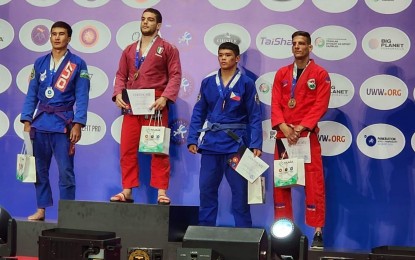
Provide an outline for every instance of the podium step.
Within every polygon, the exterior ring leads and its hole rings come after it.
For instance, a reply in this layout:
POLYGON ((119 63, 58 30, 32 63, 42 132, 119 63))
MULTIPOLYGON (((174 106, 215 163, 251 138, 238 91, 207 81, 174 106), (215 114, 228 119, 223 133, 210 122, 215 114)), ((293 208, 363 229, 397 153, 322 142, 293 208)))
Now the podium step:
POLYGON ((17 243, 16 254, 22 256, 29 256, 38 257, 38 239, 44 229, 45 230, 55 228, 57 227, 57 222, 43 221, 30 221, 26 219, 16 219, 17 233, 17 243))
POLYGON ((198 206, 178 206, 172 205, 166 206, 142 204, 119 203, 80 201, 74 201, 62 200, 59 202, 58 215, 58 228, 78 229, 115 232, 117 236, 121 238, 121 259, 127 259, 127 251, 129 247, 159 248, 163 249, 164 259, 175 259, 170 257, 168 251, 176 251, 170 244, 177 245, 175 242, 181 242, 188 226, 198 224, 198 206))

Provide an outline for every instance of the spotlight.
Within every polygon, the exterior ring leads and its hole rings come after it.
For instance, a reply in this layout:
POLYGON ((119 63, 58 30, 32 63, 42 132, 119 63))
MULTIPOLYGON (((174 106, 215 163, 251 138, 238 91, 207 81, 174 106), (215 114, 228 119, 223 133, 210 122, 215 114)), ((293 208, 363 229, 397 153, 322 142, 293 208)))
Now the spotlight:
MULTIPOLYGON (((15 256, 16 254, 16 223, 15 219, 13 219, 7 211, 1 207, 0 208, 0 260, 3 259, 7 259, 2 257, 5 256, 3 257, 15 256)), ((15 258, 6 258, 10 260, 13 259, 17 259, 15 258)))
POLYGON ((275 221, 271 228, 271 243, 272 257, 273 259, 290 260, 308 260, 308 240, 306 236, 302 234, 302 233, 298 226, 289 219, 285 218, 282 218, 275 221))

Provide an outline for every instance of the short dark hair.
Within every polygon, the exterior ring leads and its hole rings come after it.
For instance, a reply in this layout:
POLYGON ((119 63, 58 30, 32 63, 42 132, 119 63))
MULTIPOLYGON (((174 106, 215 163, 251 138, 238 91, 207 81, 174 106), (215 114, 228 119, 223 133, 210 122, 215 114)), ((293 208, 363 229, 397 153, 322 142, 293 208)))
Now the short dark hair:
POLYGON ((72 33, 72 29, 70 25, 67 23, 62 21, 58 21, 54 23, 51 27, 51 32, 53 28, 62 28, 66 29, 69 37, 71 37, 72 33))
POLYGON ((225 49, 226 49, 230 50, 234 52, 235 56, 239 56, 240 54, 240 50, 238 45, 231 42, 225 42, 221 44, 220 43, 218 50, 225 49))
POLYGON ((144 10, 143 13, 148 12, 155 14, 157 23, 162 23, 162 16, 160 12, 161 11, 156 10, 158 9, 150 8, 148 8, 144 10))
POLYGON ((294 37, 298 36, 302 36, 307 38, 307 44, 311 44, 311 37, 309 33, 305 31, 297 31, 292 34, 292 39, 294 39, 294 37))

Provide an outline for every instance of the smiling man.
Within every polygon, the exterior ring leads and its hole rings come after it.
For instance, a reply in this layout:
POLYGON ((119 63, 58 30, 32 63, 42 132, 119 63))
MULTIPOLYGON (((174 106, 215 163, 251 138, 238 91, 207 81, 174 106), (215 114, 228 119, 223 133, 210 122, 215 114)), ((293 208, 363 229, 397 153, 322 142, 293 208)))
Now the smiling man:
POLYGON ((52 47, 51 53, 39 58, 35 61, 30 80, 28 90, 20 120, 24 125, 24 132, 30 132, 33 142, 33 150, 36 162, 37 180, 35 184, 38 210, 34 214, 28 217, 29 220, 45 220, 45 208, 53 205, 52 194, 49 179, 49 170, 53 154, 57 162, 59 173, 59 181, 60 199, 75 200, 75 185, 74 162, 75 144, 81 139, 81 128, 86 125, 90 85, 90 80, 86 63, 79 57, 71 53, 68 49, 68 45, 71 39, 72 29, 66 22, 58 21, 52 25, 50 40, 52 47), (33 117, 36 107, 38 112, 33 117))
MULTIPOLYGON (((306 223, 316 229, 312 244, 312 248, 323 248, 322 228, 325 223, 325 188, 320 144, 317 135, 319 130, 317 124, 326 112, 328 108, 331 86, 330 78, 326 70, 315 63, 310 57, 312 49, 310 33, 303 31, 297 31, 292 36, 292 51, 294 58, 293 63, 278 70, 275 76, 272 93, 271 116, 272 129, 277 130, 277 138, 286 138, 289 145, 296 145, 300 137, 308 138, 311 152, 311 163, 305 163, 305 169, 306 223)), ((275 219, 283 217, 293 219, 291 196, 291 188, 274 188, 274 205, 275 219)), ((286 148, 276 145, 274 159, 280 159, 286 148)))

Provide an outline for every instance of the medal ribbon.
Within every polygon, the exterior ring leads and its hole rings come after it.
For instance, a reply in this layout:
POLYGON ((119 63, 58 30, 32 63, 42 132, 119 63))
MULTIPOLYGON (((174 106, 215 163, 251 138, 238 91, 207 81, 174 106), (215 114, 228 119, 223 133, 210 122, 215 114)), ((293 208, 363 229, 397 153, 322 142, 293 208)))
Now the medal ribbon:
MULTIPOLYGON (((297 77, 297 70, 298 68, 295 62, 294 63, 293 74, 291 75, 293 75, 291 91, 291 98, 294 98, 294 92, 296 87, 297 81, 298 80, 297 77)), ((303 73, 306 68, 307 68, 310 63, 310 62, 309 60, 306 66, 303 71, 303 73)))
POLYGON ((136 49, 135 62, 135 66, 138 71, 141 65, 144 61, 148 53, 158 36, 159 35, 156 35, 149 44, 141 57, 141 59, 139 56, 141 44, 141 37, 139 38, 136 49))
POLYGON ((241 72, 238 70, 236 71, 229 84, 228 85, 229 87, 227 88, 224 86, 221 78, 221 72, 220 69, 216 75, 216 82, 219 93, 221 98, 224 99, 225 99, 227 95, 232 89, 239 79, 241 75, 241 72))
POLYGON ((49 75, 48 82, 48 86, 51 87, 52 87, 53 79, 62 62, 65 58, 68 52, 67 50, 65 53, 58 62, 56 65, 53 59, 53 57, 51 54, 50 60, 49 75))

